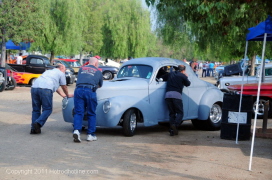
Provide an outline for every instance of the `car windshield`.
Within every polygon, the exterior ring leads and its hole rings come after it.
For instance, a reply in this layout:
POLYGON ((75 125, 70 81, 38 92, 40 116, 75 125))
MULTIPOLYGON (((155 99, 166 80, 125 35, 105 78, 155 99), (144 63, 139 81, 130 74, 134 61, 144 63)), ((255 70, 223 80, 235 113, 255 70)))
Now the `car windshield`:
POLYGON ((79 61, 70 62, 66 61, 68 63, 73 67, 81 67, 82 66, 79 61))
POLYGON ((130 77, 134 77, 150 79, 150 78, 152 74, 153 68, 151 66, 143 65, 126 65, 128 66, 123 66, 119 71, 117 77, 117 78, 130 77))

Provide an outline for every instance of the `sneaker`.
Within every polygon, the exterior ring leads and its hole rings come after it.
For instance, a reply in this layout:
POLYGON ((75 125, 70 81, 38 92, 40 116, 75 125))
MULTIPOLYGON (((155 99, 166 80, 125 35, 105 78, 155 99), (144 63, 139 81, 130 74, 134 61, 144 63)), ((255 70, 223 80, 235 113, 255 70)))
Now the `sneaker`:
POLYGON ((41 125, 40 124, 36 122, 37 123, 33 123, 34 131, 37 133, 35 134, 40 134, 41 132, 41 125))
POLYGON ((178 135, 178 131, 176 125, 172 125, 170 126, 174 133, 174 135, 178 135))
POLYGON ((78 130, 74 130, 73 134, 74 140, 74 142, 81 142, 80 135, 79 131, 78 130))
POLYGON ((94 135, 88 134, 87 137, 87 141, 97 141, 97 137, 94 135))

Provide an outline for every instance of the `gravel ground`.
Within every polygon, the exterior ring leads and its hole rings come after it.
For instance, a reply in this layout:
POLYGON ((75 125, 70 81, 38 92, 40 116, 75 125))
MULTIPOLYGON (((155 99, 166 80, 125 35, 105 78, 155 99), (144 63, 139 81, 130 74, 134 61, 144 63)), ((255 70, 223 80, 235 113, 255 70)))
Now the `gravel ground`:
MULTIPOLYGON (((132 137, 124 137, 120 128, 106 128, 98 127, 97 132, 98 141, 94 142, 89 142, 85 141, 86 135, 82 134, 83 143, 74 143, 72 136, 72 128, 71 124, 65 123, 62 117, 61 98, 56 92, 54 95, 54 110, 46 124, 42 129, 42 134, 38 135, 30 135, 31 108, 30 87, 17 87, 12 91, 7 91, 0 93, 0 160, 0 169, 1 179, 15 179, 26 180, 37 179, 41 180, 46 179, 168 179, 220 180, 225 179, 235 180, 240 179, 252 180, 259 179, 271 179, 272 175, 272 139, 255 138, 255 142, 252 163, 252 171, 249 171, 249 165, 251 141, 241 141, 237 144, 231 140, 224 140, 220 138, 220 131, 204 131, 196 130, 189 121, 184 122, 180 128, 179 135, 170 137, 166 126, 158 126, 147 127, 139 126, 136 135, 132 137)), ((74 84, 68 87, 71 93, 74 89, 74 84)), ((213 78, 202 78, 207 81, 213 82, 213 78)), ((258 126, 262 124, 262 120, 258 120, 258 126)), ((272 123, 270 118, 268 124, 272 123)))

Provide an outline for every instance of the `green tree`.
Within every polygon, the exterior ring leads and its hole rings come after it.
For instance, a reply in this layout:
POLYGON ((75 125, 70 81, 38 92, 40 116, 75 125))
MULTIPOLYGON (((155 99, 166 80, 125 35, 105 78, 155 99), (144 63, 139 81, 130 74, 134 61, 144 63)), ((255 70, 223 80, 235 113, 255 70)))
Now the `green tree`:
MULTIPOLYGON (((180 32, 188 35, 194 42, 198 44, 199 53, 212 55, 220 59, 225 59, 243 57, 246 35, 249 27, 255 26, 260 22, 265 20, 272 9, 272 0, 220 0, 222 1, 214 0, 193 0, 195 1, 187 0, 146 0, 147 4, 156 8, 158 15, 158 23, 162 31, 169 26, 180 32)), ((253 49, 250 54, 254 54, 261 51, 261 43, 255 42, 250 44, 250 49, 253 49)), ((161 33, 162 36, 171 36, 174 31, 165 33, 161 33)))
POLYGON ((146 56, 149 50, 149 46, 154 46, 155 42, 154 34, 151 32, 150 15, 147 9, 144 9, 141 5, 140 1, 136 0, 129 0, 131 1, 123 0, 107 0, 103 9, 104 19, 104 24, 102 28, 103 32, 103 45, 101 51, 101 55, 108 57, 121 58, 127 58, 128 56, 137 57, 141 57, 146 56))
POLYGON ((1 0, 0 3, 0 35, 2 44, 1 51, 1 66, 3 67, 5 66, 6 54, 6 50, 5 43, 10 39, 12 39, 14 43, 19 43, 23 41, 28 41, 31 36, 33 35, 33 31, 29 28, 31 27, 35 27, 38 25, 35 23, 35 16, 37 12, 38 7, 34 0, 1 0))
POLYGON ((82 7, 86 7, 86 2, 83 0, 79 1, 69 0, 39 0, 39 7, 41 7, 39 16, 37 20, 41 25, 39 29, 36 33, 34 38, 33 49, 38 49, 45 53, 50 52, 51 55, 50 60, 52 61, 55 55, 59 54, 73 54, 78 53, 84 41, 82 37, 82 27, 86 24, 86 20, 82 7))

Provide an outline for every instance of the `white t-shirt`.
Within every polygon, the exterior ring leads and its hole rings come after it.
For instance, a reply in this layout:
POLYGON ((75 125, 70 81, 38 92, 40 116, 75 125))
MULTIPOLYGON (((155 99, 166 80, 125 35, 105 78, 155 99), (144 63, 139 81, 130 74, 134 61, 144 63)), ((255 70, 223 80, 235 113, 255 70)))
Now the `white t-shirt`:
POLYGON ((37 78, 32 86, 32 88, 36 88, 51 89, 54 93, 57 90, 60 85, 66 85, 66 80, 65 73, 64 73, 57 68, 51 70, 47 70, 38 78, 37 78))
POLYGON ((17 59, 17 64, 22 64, 22 60, 23 60, 22 56, 18 56, 17 59))

